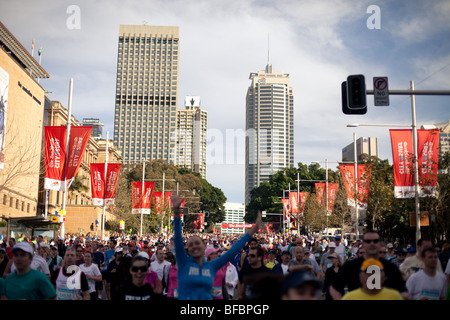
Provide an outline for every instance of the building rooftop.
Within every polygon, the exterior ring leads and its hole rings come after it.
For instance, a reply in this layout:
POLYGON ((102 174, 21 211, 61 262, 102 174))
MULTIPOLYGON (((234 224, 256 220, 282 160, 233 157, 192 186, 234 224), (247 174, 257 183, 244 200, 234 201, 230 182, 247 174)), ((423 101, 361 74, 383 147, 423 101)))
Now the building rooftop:
POLYGON ((31 55, 13 35, 0 21, 0 47, 6 52, 28 73, 29 73, 32 78, 49 78, 49 75, 31 55))

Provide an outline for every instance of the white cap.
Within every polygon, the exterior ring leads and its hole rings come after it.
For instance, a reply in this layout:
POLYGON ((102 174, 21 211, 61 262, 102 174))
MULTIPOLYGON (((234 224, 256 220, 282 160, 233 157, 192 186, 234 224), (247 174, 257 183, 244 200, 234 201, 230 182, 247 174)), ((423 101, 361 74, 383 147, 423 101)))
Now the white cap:
POLYGON ((138 256, 140 256, 148 260, 150 260, 148 253, 144 252, 140 252, 139 251, 138 256))
POLYGON ((334 242, 330 242, 328 246, 331 248, 336 248, 336 244, 334 242))
POLYGON ((11 251, 13 253, 18 250, 21 250, 30 254, 33 256, 34 254, 33 248, 31 246, 28 242, 24 241, 23 241, 14 245, 14 246, 11 251))

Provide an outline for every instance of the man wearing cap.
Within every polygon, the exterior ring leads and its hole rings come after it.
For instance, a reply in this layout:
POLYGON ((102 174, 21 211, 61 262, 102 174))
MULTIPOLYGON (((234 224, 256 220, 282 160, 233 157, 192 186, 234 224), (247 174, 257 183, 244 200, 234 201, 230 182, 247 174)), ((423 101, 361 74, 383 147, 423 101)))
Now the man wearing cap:
POLYGON ((361 267, 365 259, 373 258, 381 261, 386 279, 384 285, 389 288, 394 289, 400 292, 404 298, 407 298, 408 294, 403 277, 397 267, 393 264, 385 259, 379 258, 381 245, 380 235, 375 231, 369 231, 363 234, 363 245, 361 249, 364 251, 364 256, 350 260, 344 263, 335 279, 330 287, 330 294, 334 300, 340 300, 345 293, 345 289, 347 286, 349 292, 362 287, 361 279, 359 275, 361 267))
POLYGON ((335 251, 339 256, 341 260, 341 261, 343 264, 346 260, 346 247, 341 242, 341 238, 340 236, 336 236, 335 238, 335 242, 336 246, 335 251))
POLYGON ((284 280, 281 287, 281 300, 318 300, 318 295, 322 286, 322 282, 308 272, 300 271, 294 271, 289 274, 284 280))
POLYGON ((271 273, 270 269, 264 266, 263 262, 264 254, 264 250, 259 246, 253 249, 251 247, 248 252, 248 266, 243 267, 239 274, 238 291, 238 300, 245 300, 253 298, 252 286, 251 284, 253 280, 264 273, 271 273))
POLYGON ((386 246, 387 249, 386 254, 386 260, 391 261, 396 258, 396 257, 394 249, 394 245, 392 243, 388 243, 386 246))
POLYGON ((395 253, 395 258, 390 261, 399 268, 400 268, 406 257, 406 253, 407 251, 402 247, 397 247, 397 248, 394 253, 395 253))
POLYGON ((292 259, 291 255, 289 251, 286 250, 282 252, 281 257, 281 263, 277 264, 272 268, 272 272, 282 275, 286 275, 289 273, 288 269, 289 267, 289 263, 292 259))
POLYGON ((322 274, 325 275, 327 269, 331 267, 332 265, 332 263, 330 259, 328 259, 330 255, 334 254, 335 252, 336 246, 335 242, 331 241, 328 246, 328 250, 323 254, 320 263, 320 267, 322 271, 322 274))
POLYGON ((403 300, 402 296, 397 290, 384 287, 383 284, 385 279, 384 266, 380 260, 372 258, 369 258, 364 260, 360 268, 359 277, 362 285, 360 288, 350 291, 343 296, 342 300, 403 300))
POLYGON ((12 249, 13 259, 15 267, 15 271, 8 275, 5 279, 5 295, 8 300, 41 300, 56 299, 56 292, 50 280, 41 272, 30 268, 34 253, 30 244, 26 242, 19 242, 12 249))

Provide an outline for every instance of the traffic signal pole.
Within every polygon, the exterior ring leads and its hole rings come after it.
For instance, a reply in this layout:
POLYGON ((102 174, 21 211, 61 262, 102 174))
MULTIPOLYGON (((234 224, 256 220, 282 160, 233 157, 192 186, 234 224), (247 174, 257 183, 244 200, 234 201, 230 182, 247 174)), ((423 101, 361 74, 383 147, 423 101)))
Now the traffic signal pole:
MULTIPOLYGON (((417 126, 416 121, 415 98, 416 95, 450 95, 450 90, 415 90, 413 81, 410 80, 410 90, 387 90, 389 95, 409 95, 411 98, 412 125, 411 125, 413 136, 413 159, 414 173, 415 195, 415 207, 416 229, 416 233, 415 237, 416 243, 421 238, 420 225, 420 212, 419 189, 418 164, 417 155, 418 151, 417 140, 417 126)), ((347 77, 347 83, 342 85, 342 96, 343 110, 345 114, 351 114, 356 111, 361 110, 361 104, 355 104, 361 100, 355 100, 354 95, 358 95, 358 98, 360 98, 365 102, 365 98, 360 97, 361 93, 358 88, 364 87, 360 84, 364 81, 364 76, 360 75, 355 75, 347 77), (344 89, 345 85, 347 89, 347 96, 344 98, 344 89), (356 80, 360 81, 356 85, 351 81, 356 80)), ((365 94, 375 94, 375 90, 365 90, 365 94)), ((382 125, 386 127, 390 125, 382 125)))

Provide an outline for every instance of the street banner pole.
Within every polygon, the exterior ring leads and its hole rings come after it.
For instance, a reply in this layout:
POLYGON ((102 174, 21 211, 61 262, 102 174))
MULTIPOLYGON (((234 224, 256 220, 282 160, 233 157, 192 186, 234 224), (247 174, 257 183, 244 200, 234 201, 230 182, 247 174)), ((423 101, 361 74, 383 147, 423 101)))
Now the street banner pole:
POLYGON ((108 153, 108 147, 109 133, 107 130, 106 135, 105 154, 105 159, 104 178, 104 182, 103 203, 102 222, 102 241, 104 241, 105 234, 105 230, 106 210, 106 200, 107 180, 107 173, 108 153))
POLYGON ((64 188, 63 189, 62 206, 61 223, 60 229, 61 237, 65 237, 65 216, 66 208, 67 186, 66 178, 69 152, 69 144, 70 130, 71 116, 72 102, 73 82, 73 78, 70 78, 69 88, 68 109, 68 113, 66 131, 66 146, 64 170, 63 179, 64 188))

